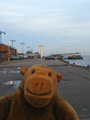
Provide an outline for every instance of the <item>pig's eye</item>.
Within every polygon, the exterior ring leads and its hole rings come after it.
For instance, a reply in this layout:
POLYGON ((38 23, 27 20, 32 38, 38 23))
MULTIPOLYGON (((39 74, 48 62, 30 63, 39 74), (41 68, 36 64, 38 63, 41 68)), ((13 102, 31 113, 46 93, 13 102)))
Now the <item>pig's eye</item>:
POLYGON ((36 73, 35 72, 35 70, 32 70, 32 74, 36 73))
POLYGON ((48 76, 51 77, 51 73, 48 73, 48 76))

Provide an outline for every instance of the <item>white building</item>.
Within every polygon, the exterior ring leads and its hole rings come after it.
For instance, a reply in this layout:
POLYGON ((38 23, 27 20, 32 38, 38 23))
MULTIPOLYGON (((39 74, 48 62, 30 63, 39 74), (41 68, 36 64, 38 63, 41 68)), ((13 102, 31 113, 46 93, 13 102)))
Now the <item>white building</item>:
POLYGON ((42 59, 43 53, 43 45, 39 45, 39 53, 42 59))

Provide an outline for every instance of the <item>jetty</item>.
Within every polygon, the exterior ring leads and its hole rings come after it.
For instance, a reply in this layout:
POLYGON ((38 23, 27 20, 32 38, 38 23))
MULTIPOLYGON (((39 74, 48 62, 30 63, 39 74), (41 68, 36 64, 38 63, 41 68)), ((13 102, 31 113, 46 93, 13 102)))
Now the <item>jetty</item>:
POLYGON ((58 59, 64 60, 71 59, 83 59, 83 58, 79 52, 74 52, 76 53, 70 53, 58 54, 51 54, 50 56, 54 57, 58 59))

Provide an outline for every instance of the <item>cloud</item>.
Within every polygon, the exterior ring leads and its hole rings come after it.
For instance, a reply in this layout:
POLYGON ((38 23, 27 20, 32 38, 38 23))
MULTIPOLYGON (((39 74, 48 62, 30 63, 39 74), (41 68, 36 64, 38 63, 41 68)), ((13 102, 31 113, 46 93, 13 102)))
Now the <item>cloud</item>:
POLYGON ((89 30, 90 32, 90 21, 89 23, 90 17, 89 13, 90 9, 90 1, 88 0, 44 0, 18 0, 2 0, 0 4, 0 24, 1 30, 5 30, 8 33, 10 33, 10 36, 14 36, 17 38, 17 40, 21 39, 21 38, 16 37, 16 34, 18 34, 20 31, 23 35, 22 40, 27 39, 26 41, 33 39, 32 40, 32 41, 34 47, 35 45, 33 42, 35 40, 37 40, 39 45, 41 43, 46 45, 48 44, 47 48, 46 52, 48 50, 50 53, 50 50, 54 52, 53 47, 55 44, 56 46, 55 50, 60 46, 62 45, 61 49, 62 51, 67 49, 70 51, 68 44, 67 46, 68 42, 72 46, 77 44, 77 42, 79 46, 82 40, 83 42, 86 37, 88 41, 90 37, 89 30), (63 39, 63 36, 67 36, 66 40, 57 39, 56 36, 61 36, 63 39), (52 49, 51 48, 49 49, 48 49, 51 43, 52 47, 52 49), (46 42, 45 39, 48 41, 50 42, 48 43, 46 42), (54 40, 56 40, 57 43, 56 44, 54 40), (63 46, 65 42, 65 44, 67 45, 63 46), (58 42, 58 46, 57 44, 58 42))
MULTIPOLYGON (((18 27, 19 27, 20 30, 20 26, 22 30, 24 28, 25 31, 27 29, 27 30, 30 30, 31 27, 32 29, 37 30, 37 29, 44 30, 45 29, 46 30, 47 29, 47 30, 50 30, 50 29, 57 29, 58 30, 58 29, 62 29, 65 28, 66 30, 67 28, 72 28, 73 27, 73 30, 75 27, 77 27, 77 26, 79 27, 79 26, 81 26, 80 24, 84 23, 83 17, 80 18, 80 16, 77 15, 74 15, 71 13, 69 11, 67 12, 66 10, 67 10, 66 8, 64 9, 60 4, 61 8, 59 8, 59 6, 57 6, 57 7, 55 6, 54 8, 52 4, 52 7, 51 6, 50 7, 47 5, 47 7, 45 7, 42 5, 40 4, 39 6, 37 5, 34 6, 34 4, 33 5, 32 4, 30 5, 30 4, 26 4, 28 2, 28 3, 34 3, 36 0, 33 1, 32 0, 29 1, 29 0, 26 1, 26 2, 23 0, 20 5, 20 1, 18 2, 17 0, 14 3, 9 0, 9 2, 11 2, 11 3, 1 3, 0 7, 2 11, 1 11, 0 15, 1 16, 0 19, 2 21, 2 24, 3 22, 8 22, 8 24, 12 23, 12 24, 15 24, 16 25, 17 24, 18 27), (22 25, 23 25, 23 28, 22 28, 22 25), (44 9, 42 9, 44 7, 44 9), (4 10, 3 8, 5 8, 4 10), (45 8, 47 8, 46 10, 45 8), (8 20, 6 21, 6 19, 8 20), (17 3, 19 3, 17 4, 17 3), (25 5, 24 4, 25 3, 25 5), (15 23, 17 23, 15 24, 15 23), (15 4, 14 4, 15 3, 15 4), (69 13, 69 14, 68 14, 69 13), (79 21, 80 21, 80 22, 79 21), (83 22, 82 21, 83 21, 83 22), (79 22, 79 23, 78 22, 79 22), (81 23, 82 22, 82 23, 81 23)), ((50 2, 54 2, 54 0, 49 0, 50 2)), ((39 2, 40 0, 37 0, 39 2)), ((60 2, 59 0, 56 0, 60 2)), ((44 2, 46 2, 43 0, 44 2)), ((85 27, 85 24, 84 24, 85 27)), ((69 1, 70 2, 70 0, 69 1)), ((62 1, 62 0, 61 0, 62 1)), ((65 1, 65 0, 64 1, 65 1)), ((85 20, 86 21, 86 20, 85 20)))

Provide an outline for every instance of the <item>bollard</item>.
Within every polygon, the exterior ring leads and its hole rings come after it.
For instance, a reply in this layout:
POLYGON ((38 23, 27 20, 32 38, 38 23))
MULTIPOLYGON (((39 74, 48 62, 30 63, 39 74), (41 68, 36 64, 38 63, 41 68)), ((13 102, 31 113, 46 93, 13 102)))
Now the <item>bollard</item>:
POLYGON ((89 65, 87 65, 87 68, 89 68, 89 65))
POLYGON ((8 62, 10 62, 10 58, 8 58, 8 62))
POLYGON ((73 66, 75 66, 75 63, 73 63, 73 66))
POLYGON ((2 63, 2 59, 0 59, 0 63, 2 63))

